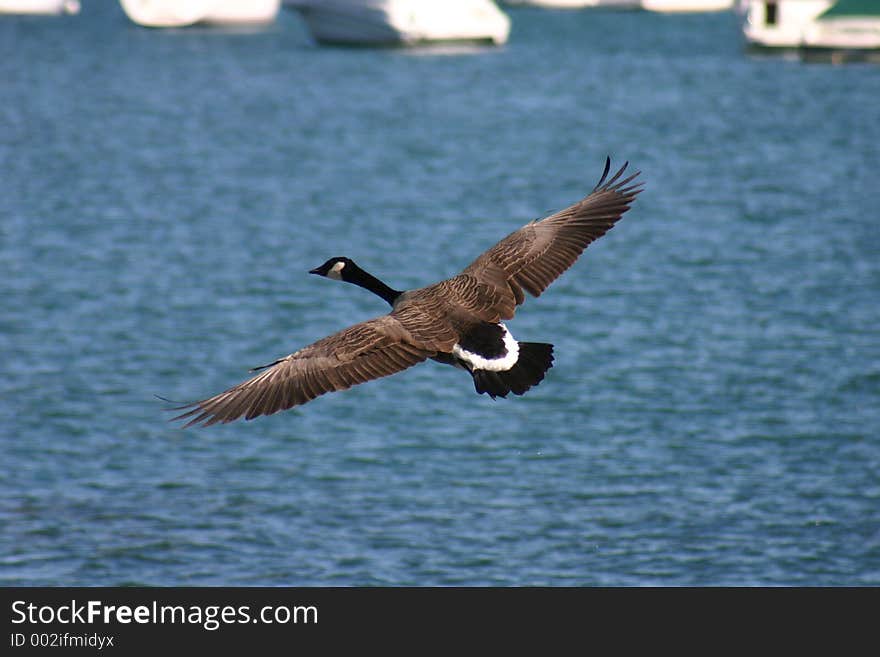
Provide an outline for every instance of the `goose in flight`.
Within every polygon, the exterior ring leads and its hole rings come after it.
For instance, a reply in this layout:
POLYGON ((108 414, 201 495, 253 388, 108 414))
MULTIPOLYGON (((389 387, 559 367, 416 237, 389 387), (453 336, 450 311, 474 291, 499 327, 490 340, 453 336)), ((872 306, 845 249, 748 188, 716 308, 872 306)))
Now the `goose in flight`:
POLYGON ((614 226, 642 189, 642 183, 633 182, 640 172, 623 177, 627 162, 609 179, 610 157, 602 176, 590 194, 572 206, 516 230, 481 255, 458 275, 422 288, 404 291, 393 289, 345 257, 333 257, 309 273, 358 285, 383 298, 391 307, 390 313, 356 324, 253 371, 259 373, 219 394, 171 409, 184 412, 171 419, 188 421, 185 426, 233 422, 241 417, 249 420, 304 404, 325 393, 336 391, 401 371, 429 359, 461 368, 471 374, 476 392, 498 397, 521 395, 542 381, 554 361, 552 344, 516 341, 502 320, 512 320, 516 307, 525 301, 525 292, 537 297, 577 260, 586 247, 614 226))

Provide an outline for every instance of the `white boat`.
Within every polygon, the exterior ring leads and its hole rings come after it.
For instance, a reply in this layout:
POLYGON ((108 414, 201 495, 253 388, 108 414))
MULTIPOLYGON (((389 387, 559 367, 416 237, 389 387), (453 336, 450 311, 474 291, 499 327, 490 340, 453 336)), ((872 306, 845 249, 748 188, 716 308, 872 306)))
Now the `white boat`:
POLYGON ((319 43, 374 46, 381 45, 413 45, 442 42, 478 42, 502 44, 508 40, 511 20, 490 0, 285 0, 285 6, 298 10, 312 36, 319 43))
POLYGON ((80 10, 80 4, 78 0, 0 0, 0 14, 40 14, 47 15, 70 14, 77 14, 80 10))
POLYGON ((637 9, 641 8, 641 0, 505 0, 501 4, 513 6, 530 6, 549 9, 579 9, 592 8, 625 9, 637 9))
POLYGON ((743 32, 746 40, 750 46, 760 48, 771 48, 792 49, 799 48, 803 41, 806 28, 820 15, 831 7, 833 0, 746 0, 746 17, 743 26, 743 32))
POLYGON ((801 47, 805 54, 814 56, 826 54, 833 61, 864 58, 868 57, 868 51, 876 51, 871 58, 875 59, 880 58, 880 0, 838 0, 834 5, 820 15, 805 28, 801 47))
POLYGON ((241 26, 265 24, 274 21, 282 0, 120 0, 120 4, 130 20, 141 26, 158 28, 179 27, 201 24, 224 26, 241 26))
POLYGON ((648 11, 663 13, 693 13, 714 12, 731 10, 734 5, 734 0, 642 0, 641 3, 642 8, 648 11))

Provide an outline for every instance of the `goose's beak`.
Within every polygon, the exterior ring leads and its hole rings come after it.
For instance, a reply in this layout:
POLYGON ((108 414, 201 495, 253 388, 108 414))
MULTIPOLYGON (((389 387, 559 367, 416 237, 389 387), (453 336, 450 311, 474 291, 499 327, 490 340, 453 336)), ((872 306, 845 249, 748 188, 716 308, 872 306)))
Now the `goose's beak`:
POLYGON ((319 268, 316 268, 308 271, 309 274, 321 275, 321 273, 319 270, 319 268))

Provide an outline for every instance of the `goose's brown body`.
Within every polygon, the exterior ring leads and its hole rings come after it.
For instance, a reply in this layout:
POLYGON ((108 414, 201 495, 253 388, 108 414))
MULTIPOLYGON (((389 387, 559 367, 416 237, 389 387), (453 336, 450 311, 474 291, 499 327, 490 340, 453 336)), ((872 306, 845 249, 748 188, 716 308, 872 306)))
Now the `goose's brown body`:
POLYGON ((520 343, 519 360, 502 371, 487 371, 462 357, 462 345, 476 342, 489 328, 498 327, 507 332, 501 321, 513 318, 517 306, 525 301, 525 292, 537 297, 572 264, 589 244, 606 233, 617 222, 641 190, 641 185, 632 183, 638 173, 622 178, 626 164, 606 182, 610 162, 606 162, 605 172, 594 190, 583 200, 540 221, 527 224, 491 247, 458 275, 423 288, 397 293, 344 259, 334 259, 334 272, 352 277, 335 276, 373 290, 392 304, 391 313, 346 328, 276 361, 251 378, 215 396, 179 408, 187 411, 173 419, 189 419, 188 424, 210 424, 267 415, 305 403, 320 395, 399 372, 429 358, 463 367, 472 372, 477 391, 502 396, 511 391, 519 395, 540 381, 552 363, 552 345, 520 343), (358 272, 382 290, 356 279, 358 272))

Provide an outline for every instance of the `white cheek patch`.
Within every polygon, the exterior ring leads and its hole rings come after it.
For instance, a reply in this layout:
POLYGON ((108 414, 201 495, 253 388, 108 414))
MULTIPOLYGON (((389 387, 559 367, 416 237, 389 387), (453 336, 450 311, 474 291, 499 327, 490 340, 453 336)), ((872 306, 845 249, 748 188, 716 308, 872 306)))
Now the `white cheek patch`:
POLYGON ((345 265, 345 261, 339 261, 330 268, 327 273, 327 277, 334 280, 342 280, 342 271, 345 265))
POLYGON ((468 351, 455 344, 452 349, 452 354, 456 357, 469 364, 472 369, 477 369, 496 372, 508 370, 515 365, 518 359, 519 351, 518 343, 512 335, 503 324, 499 324, 504 329, 503 338, 506 354, 500 357, 492 359, 468 351))

